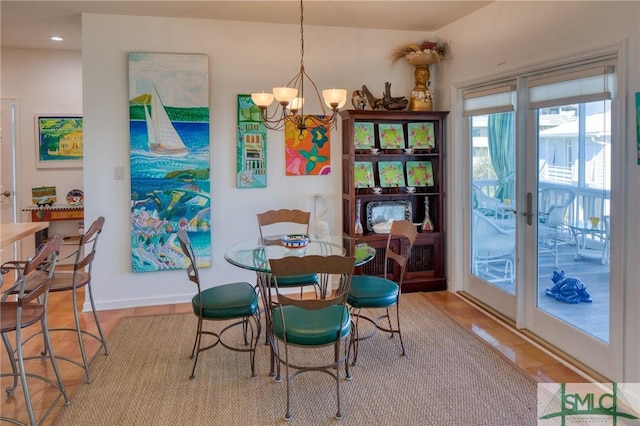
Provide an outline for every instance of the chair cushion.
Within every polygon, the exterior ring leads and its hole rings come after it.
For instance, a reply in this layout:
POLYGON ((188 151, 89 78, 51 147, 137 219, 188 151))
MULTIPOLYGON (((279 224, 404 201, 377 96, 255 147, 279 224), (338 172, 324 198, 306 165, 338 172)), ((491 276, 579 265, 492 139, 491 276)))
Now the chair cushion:
POLYGON ((294 306, 289 305, 285 306, 279 306, 273 309, 272 316, 272 326, 274 334, 281 340, 285 339, 280 309, 284 313, 288 343, 304 346, 318 346, 325 345, 336 342, 338 334, 343 338, 349 334, 351 326, 351 320, 349 312, 347 308, 340 304, 317 310, 309 310, 294 306))
POLYGON ((348 295, 347 302, 352 306, 357 308, 378 307, 385 307, 394 305, 398 301, 399 288, 398 284, 393 281, 381 277, 364 275, 353 275, 348 295))
MULTIPOLYGON (((255 313, 258 308, 258 297, 254 289, 249 283, 243 282, 237 282, 209 288, 201 292, 203 309, 202 318, 221 319, 235 318, 249 316, 255 313)), ((192 304, 194 312, 198 317, 200 314, 200 298, 196 294, 192 300, 192 304)))
MULTIPOLYGON (((308 274, 306 275, 291 276, 281 277, 278 278, 278 286, 283 288, 288 287, 297 287, 311 285, 318 285, 318 278, 317 274, 308 274)), ((272 275, 271 287, 275 286, 274 280, 275 279, 272 275)))

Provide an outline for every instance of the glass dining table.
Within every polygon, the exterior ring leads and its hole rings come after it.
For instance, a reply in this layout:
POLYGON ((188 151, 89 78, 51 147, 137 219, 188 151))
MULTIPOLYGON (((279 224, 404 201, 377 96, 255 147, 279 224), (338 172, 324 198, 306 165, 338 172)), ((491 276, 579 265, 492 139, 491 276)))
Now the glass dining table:
MULTIPOLYGON (((269 307, 271 303, 271 271, 269 263, 269 259, 279 259, 289 256, 298 256, 319 255, 323 256, 334 255, 346 255, 342 242, 343 236, 332 235, 321 238, 311 238, 307 246, 297 249, 289 249, 280 244, 280 235, 274 236, 252 238, 235 243, 226 250, 224 257, 229 263, 238 267, 256 272, 259 291, 262 299, 263 307, 269 307)), ((356 250, 356 266, 361 266, 374 258, 376 250, 361 244, 356 250)), ((329 290, 327 283, 320 282, 319 287, 319 297, 325 298, 329 290)), ((270 330, 271 318, 271 309, 264 309, 266 330, 270 330)), ((274 375, 273 353, 272 355, 271 375, 274 375)), ((267 331, 267 344, 269 339, 267 331)))

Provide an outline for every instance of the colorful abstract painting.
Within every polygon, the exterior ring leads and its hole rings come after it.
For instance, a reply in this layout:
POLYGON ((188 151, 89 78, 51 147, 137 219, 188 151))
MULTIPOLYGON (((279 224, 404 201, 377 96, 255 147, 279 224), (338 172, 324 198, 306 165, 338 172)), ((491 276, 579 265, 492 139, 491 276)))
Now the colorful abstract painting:
POLYGON ((184 228, 188 233, 196 255, 198 267, 211 267, 209 100, 208 73, 208 59, 206 55, 182 54, 129 53, 130 166, 131 170, 131 226, 132 268, 134 272, 142 272, 181 269, 188 267, 188 259, 182 253, 176 232, 184 228))
POLYGON ((253 102, 250 95, 240 94, 237 99, 238 105, 237 129, 238 133, 237 146, 237 188, 265 188, 267 184, 267 131, 265 126, 260 117, 260 110, 253 102))
POLYGON ((325 116, 318 115, 307 119, 307 128, 301 132, 293 125, 288 122, 285 128, 285 149, 286 171, 286 176, 319 175, 329 175, 331 171, 330 162, 330 132, 329 127, 325 120, 325 116), (317 125, 319 122, 324 124, 317 125))

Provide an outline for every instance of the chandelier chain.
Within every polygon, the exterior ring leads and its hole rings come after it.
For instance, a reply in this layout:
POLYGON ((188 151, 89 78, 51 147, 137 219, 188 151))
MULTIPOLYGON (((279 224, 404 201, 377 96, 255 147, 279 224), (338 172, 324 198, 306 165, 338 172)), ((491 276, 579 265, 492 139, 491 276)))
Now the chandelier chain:
POLYGON ((328 129, 335 129, 337 125, 337 116, 339 109, 346 103, 346 89, 332 89, 322 90, 322 97, 315 83, 306 72, 304 64, 304 11, 303 0, 300 0, 300 68, 298 72, 284 87, 274 88, 273 94, 257 93, 252 93, 252 100, 260 108, 262 121, 267 128, 273 130, 282 130, 288 125, 292 125, 299 130, 299 138, 303 137, 302 132, 310 127, 324 126, 328 129), (305 115, 305 83, 308 83, 315 94, 321 111, 320 115, 305 115), (279 104, 271 115, 267 109, 275 97, 279 104), (328 115, 325 104, 330 108, 328 115))
POLYGON ((304 67, 304 12, 303 1, 301 0, 300 3, 300 58, 300 63, 301 67, 304 67))

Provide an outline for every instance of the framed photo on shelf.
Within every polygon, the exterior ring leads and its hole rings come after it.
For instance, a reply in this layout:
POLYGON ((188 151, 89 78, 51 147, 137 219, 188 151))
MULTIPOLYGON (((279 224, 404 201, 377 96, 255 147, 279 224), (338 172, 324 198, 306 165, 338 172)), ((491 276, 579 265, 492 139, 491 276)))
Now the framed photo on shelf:
POLYGON ((35 118, 36 150, 36 168, 82 168, 83 162, 83 117, 79 114, 37 114, 35 118))

